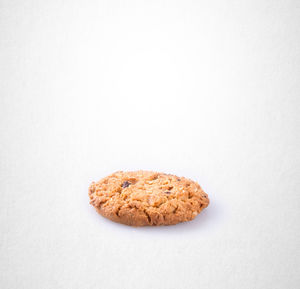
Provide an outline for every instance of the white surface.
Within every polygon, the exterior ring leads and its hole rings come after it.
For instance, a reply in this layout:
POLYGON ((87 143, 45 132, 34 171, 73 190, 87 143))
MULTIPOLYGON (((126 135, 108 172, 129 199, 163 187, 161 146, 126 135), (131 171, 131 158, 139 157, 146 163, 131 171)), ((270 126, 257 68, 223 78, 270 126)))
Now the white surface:
POLYGON ((0 187, 1 191, 0 210, 0 287, 13 289, 94 288, 145 288, 266 289, 299 288, 299 203, 299 119, 298 115, 300 86, 299 77, 299 1, 291 1, 158 1, 2 1, 0 5, 0 73, 1 147, 0 187), (212 204, 192 222, 171 227, 151 228, 131 228, 110 222, 98 215, 88 203, 87 188, 90 183, 120 169, 126 170, 145 169, 167 172, 197 180, 209 195, 212 204))

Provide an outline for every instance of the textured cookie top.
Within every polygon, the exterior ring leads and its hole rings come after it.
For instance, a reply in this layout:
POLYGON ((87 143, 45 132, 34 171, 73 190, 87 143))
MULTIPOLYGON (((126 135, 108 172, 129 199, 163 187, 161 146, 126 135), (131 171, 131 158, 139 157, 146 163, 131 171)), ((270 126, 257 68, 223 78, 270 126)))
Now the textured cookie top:
POLYGON ((91 184, 89 190, 90 202, 97 210, 102 215, 116 222, 135 226, 158 225, 169 225, 191 220, 203 209, 208 206, 209 202, 207 194, 203 191, 198 183, 185 178, 172 175, 147 171, 141 171, 127 172, 119 171, 111 175, 91 184))

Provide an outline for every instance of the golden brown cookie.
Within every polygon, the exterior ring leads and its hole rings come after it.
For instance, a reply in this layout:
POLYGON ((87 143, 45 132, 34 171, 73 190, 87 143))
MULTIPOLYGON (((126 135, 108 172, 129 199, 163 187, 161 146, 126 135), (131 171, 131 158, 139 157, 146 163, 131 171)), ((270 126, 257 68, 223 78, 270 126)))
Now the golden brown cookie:
POLYGON ((90 202, 101 215, 113 221, 124 224, 134 226, 147 226, 172 225, 194 219, 202 210, 208 206, 209 202, 208 196, 201 188, 199 184, 186 178, 173 175, 148 171, 141 171, 127 172, 119 171, 111 175, 91 184, 89 188, 89 192, 90 202))

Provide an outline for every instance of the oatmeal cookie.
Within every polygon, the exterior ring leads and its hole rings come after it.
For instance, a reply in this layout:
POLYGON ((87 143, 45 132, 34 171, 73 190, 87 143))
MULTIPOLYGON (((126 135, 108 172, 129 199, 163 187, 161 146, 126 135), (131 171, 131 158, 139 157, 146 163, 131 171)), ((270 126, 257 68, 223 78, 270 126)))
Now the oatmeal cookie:
POLYGON ((128 172, 118 171, 104 178, 97 182, 93 182, 89 188, 89 192, 90 202, 101 215, 113 221, 124 224, 134 226, 147 226, 172 225, 194 219, 202 210, 208 206, 209 202, 208 196, 202 189, 199 184, 186 178, 173 175, 148 171, 138 171, 128 172))

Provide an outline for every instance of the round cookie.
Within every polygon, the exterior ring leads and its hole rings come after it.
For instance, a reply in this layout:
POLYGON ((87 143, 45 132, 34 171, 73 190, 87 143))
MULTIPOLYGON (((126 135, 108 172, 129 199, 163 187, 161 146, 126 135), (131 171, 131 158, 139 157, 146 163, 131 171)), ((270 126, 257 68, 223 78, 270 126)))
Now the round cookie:
POLYGON ((128 172, 118 171, 111 175, 91 184, 89 188, 89 192, 90 202, 101 215, 113 221, 124 224, 134 226, 147 226, 172 225, 194 219, 202 210, 208 206, 209 202, 208 196, 201 188, 199 184, 186 178, 173 175, 148 171, 140 171, 128 172))

